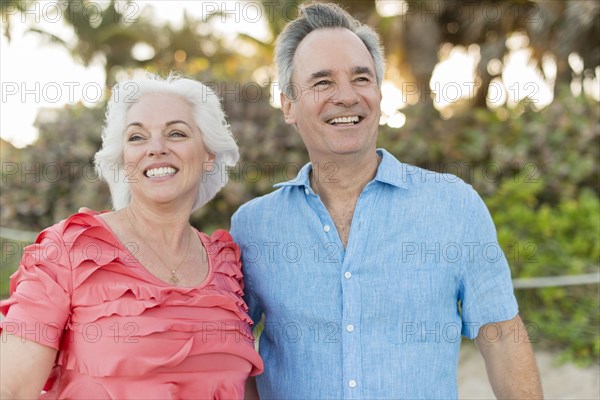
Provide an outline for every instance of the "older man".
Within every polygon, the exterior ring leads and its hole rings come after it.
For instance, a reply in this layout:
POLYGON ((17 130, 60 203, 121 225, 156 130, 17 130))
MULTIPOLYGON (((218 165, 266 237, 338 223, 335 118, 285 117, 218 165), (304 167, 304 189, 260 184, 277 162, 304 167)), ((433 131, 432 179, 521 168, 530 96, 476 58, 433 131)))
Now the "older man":
POLYGON ((264 326, 259 347, 266 371, 256 380, 261 398, 432 399, 457 398, 457 361, 461 337, 474 338, 485 361, 493 391, 500 398, 540 398, 542 394, 535 360, 517 309, 507 262, 498 245, 494 226, 486 207, 474 190, 457 178, 426 171, 401 163, 383 149, 376 149, 384 63, 378 35, 367 26, 361 25, 337 5, 313 4, 302 8, 299 18, 289 23, 276 42, 276 60, 283 91, 281 98, 286 123, 296 126, 311 159, 294 180, 276 185, 279 190, 243 205, 232 218, 232 234, 242 247, 247 301, 252 318, 257 322, 264 316, 264 326))

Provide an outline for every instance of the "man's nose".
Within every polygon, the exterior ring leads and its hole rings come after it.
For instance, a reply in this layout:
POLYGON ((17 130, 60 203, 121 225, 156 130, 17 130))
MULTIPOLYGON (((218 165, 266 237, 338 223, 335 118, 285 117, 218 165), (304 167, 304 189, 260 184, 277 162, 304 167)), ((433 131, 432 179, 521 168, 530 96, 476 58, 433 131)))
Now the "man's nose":
POLYGON ((343 106, 350 107, 356 104, 361 100, 351 83, 347 82, 348 83, 339 84, 336 91, 331 98, 331 100, 334 104, 343 106))

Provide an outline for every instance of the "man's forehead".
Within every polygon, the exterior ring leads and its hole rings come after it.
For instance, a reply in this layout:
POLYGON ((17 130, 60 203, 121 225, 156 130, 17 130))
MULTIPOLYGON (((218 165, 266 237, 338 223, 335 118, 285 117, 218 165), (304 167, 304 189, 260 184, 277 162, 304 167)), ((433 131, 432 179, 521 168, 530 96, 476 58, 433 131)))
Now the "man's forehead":
POLYGON ((350 45, 354 46, 361 47, 368 51, 361 39, 353 32, 345 28, 321 28, 313 31, 306 35, 299 44, 296 52, 304 51, 306 47, 313 47, 318 44, 329 46, 335 45, 343 42, 346 46, 350 45))
POLYGON ((330 75, 338 71, 353 73, 363 70, 359 73, 365 72, 364 69, 369 69, 374 75, 374 62, 367 48, 360 38, 353 32, 344 28, 325 28, 316 30, 308 34, 299 44, 294 59, 294 70, 302 70, 302 75, 330 75))

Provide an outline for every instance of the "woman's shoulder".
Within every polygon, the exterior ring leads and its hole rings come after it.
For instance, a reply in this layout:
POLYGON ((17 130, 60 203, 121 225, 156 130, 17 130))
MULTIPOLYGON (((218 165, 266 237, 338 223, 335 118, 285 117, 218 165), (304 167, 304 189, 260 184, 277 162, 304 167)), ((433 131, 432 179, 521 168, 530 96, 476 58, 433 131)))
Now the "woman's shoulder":
POLYGON ((200 232, 200 235, 205 238, 205 244, 209 253, 209 256, 225 251, 228 252, 233 252, 239 255, 239 247, 231 235, 227 230, 222 229, 218 229, 210 235, 200 232))
POLYGON ((46 232, 58 235, 64 239, 67 245, 71 244, 80 239, 81 235, 83 234, 88 237, 94 237, 100 239, 105 239, 112 234, 111 233, 106 224, 102 222, 99 212, 88 212, 84 213, 76 213, 68 217, 43 231, 42 233, 46 232))
POLYGON ((242 265, 240 259, 240 249, 233 239, 229 232, 220 228, 209 236, 203 233, 200 234, 204 237, 204 242, 208 257, 211 261, 213 272, 233 279, 238 282, 238 290, 242 288, 239 287, 242 277, 242 265))
POLYGON ((53 288, 60 287, 64 293, 71 293, 92 271, 92 264, 100 266, 106 264, 115 258, 114 252, 109 249, 108 233, 94 216, 89 214, 75 214, 45 229, 38 235, 33 244, 25 247, 18 270, 11 278, 11 293, 13 293, 21 282, 30 282, 29 287, 36 288, 41 285, 46 293, 54 293, 53 297, 57 297, 53 288), (90 259, 94 263, 85 263, 90 259), (100 241, 96 238, 105 238, 100 241))
POLYGON ((228 230, 222 229, 216 229, 210 236, 210 238, 211 242, 218 243, 222 243, 226 245, 236 244, 235 243, 231 235, 228 230))
POLYGON ((114 249, 116 242, 114 236, 106 224, 101 221, 99 212, 87 212, 85 213, 76 213, 61 221, 43 230, 36 239, 34 244, 43 248, 57 248, 67 256, 69 261, 73 268, 81 264, 84 260, 93 259, 96 263, 103 264, 112 261, 115 257, 115 253, 114 249))
POLYGON ((228 230, 222 229, 216 229, 209 237, 212 243, 213 242, 221 242, 226 243, 233 242, 233 239, 231 235, 228 230))
POLYGON ((33 244, 42 244, 50 242, 54 243, 55 245, 66 246, 68 247, 79 234, 80 233, 92 227, 101 225, 95 215, 99 214, 76 213, 42 230, 37 236, 33 244))

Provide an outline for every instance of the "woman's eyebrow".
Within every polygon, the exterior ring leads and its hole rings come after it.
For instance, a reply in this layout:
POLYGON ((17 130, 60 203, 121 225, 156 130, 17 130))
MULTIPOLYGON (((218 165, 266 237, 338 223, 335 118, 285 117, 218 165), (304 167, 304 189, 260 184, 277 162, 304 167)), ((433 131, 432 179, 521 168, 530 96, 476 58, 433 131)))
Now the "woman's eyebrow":
MULTIPOLYGON (((165 123, 165 126, 169 126, 175 124, 180 124, 178 123, 184 124, 189 127, 191 128, 189 124, 186 122, 182 120, 172 120, 174 121, 169 121, 165 123)), ((144 127, 144 125, 140 122, 131 122, 125 127, 127 128, 131 126, 144 127)))

